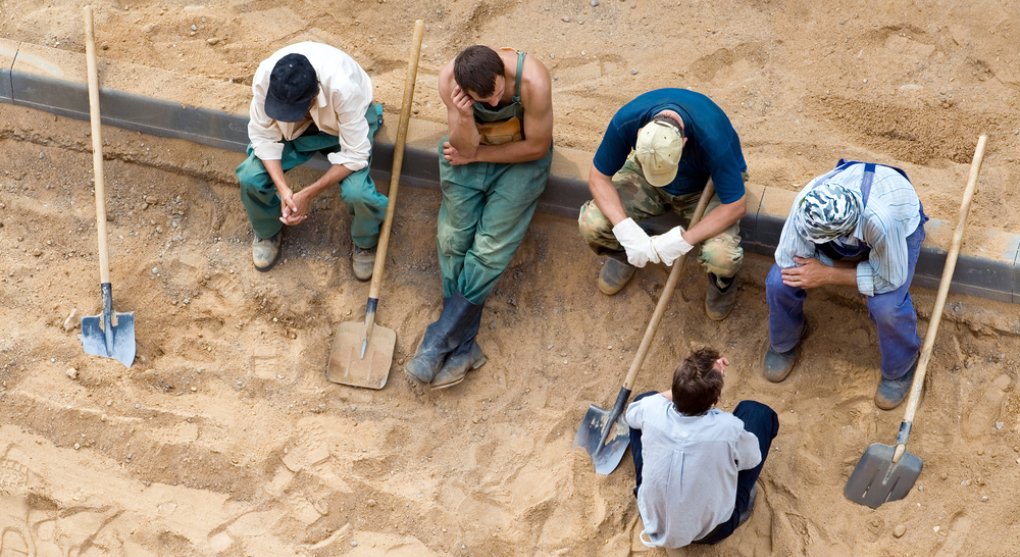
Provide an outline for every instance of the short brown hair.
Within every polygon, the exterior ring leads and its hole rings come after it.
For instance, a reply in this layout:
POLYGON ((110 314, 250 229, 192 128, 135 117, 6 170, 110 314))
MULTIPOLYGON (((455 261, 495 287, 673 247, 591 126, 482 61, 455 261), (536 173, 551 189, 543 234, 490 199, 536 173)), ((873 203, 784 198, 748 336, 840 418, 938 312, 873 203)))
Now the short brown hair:
POLYGON ((715 363, 721 357, 719 352, 710 348, 702 348, 692 353, 678 366, 673 375, 672 388, 673 403, 677 410, 686 415, 700 415, 705 413, 719 400, 723 384, 723 376, 715 367, 715 363))
POLYGON ((455 82, 466 92, 472 92, 483 98, 491 96, 495 89, 496 76, 504 75, 505 67, 501 58, 492 48, 482 45, 473 45, 460 52, 455 59, 453 70, 455 82))

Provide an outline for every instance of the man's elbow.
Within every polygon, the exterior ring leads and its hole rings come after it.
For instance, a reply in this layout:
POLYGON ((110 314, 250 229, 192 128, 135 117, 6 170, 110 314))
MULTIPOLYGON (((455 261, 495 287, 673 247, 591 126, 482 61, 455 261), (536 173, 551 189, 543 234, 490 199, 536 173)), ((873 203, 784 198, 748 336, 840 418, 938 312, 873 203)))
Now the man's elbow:
POLYGON ((535 142, 528 142, 528 150, 526 155, 529 160, 538 160, 545 156, 548 152, 551 146, 551 139, 546 139, 546 140, 535 142))

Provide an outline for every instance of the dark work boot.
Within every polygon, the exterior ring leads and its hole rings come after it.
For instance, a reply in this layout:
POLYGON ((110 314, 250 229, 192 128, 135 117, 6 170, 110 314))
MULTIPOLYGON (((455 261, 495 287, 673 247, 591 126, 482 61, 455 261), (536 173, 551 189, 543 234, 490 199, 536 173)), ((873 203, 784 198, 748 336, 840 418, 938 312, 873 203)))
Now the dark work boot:
POLYGON ((634 275, 637 268, 612 257, 608 257, 600 273, 597 284, 600 291, 609 296, 614 295, 624 288, 634 275))
POLYGON ((807 335, 808 331, 808 326, 805 321, 800 333, 798 343, 795 347, 785 352, 778 352, 770 344, 763 361, 763 373, 766 379, 775 383, 782 382, 789 375, 796 363, 799 353, 801 343, 807 335))
POLYGON ((458 347, 462 338, 458 332, 463 330, 472 318, 471 311, 482 306, 475 305, 458 293, 444 300, 443 310, 438 320, 428 326, 414 357, 404 365, 404 372, 415 381, 425 384, 431 383, 445 362, 448 355, 458 347))
POLYGON ((431 384, 431 390, 437 390, 453 386, 462 382, 469 371, 479 368, 486 363, 487 359, 475 338, 480 327, 480 323, 483 305, 475 305, 472 309, 468 311, 471 320, 466 316, 464 321, 467 326, 461 331, 454 334, 460 338, 464 339, 449 356, 439 372, 434 378, 431 384))
POLYGON ((877 407, 883 410, 890 410, 894 409, 900 405, 912 387, 914 377, 918 363, 916 359, 914 363, 908 372, 902 377, 895 379, 882 378, 879 384, 875 394, 874 400, 877 407))
POLYGON ((711 273, 707 273, 709 284, 706 291, 705 308, 706 314, 711 320, 720 321, 726 318, 732 311, 737 300, 737 289, 734 277, 726 278, 720 278, 711 273), (725 287, 720 287, 719 282, 726 283, 725 287))

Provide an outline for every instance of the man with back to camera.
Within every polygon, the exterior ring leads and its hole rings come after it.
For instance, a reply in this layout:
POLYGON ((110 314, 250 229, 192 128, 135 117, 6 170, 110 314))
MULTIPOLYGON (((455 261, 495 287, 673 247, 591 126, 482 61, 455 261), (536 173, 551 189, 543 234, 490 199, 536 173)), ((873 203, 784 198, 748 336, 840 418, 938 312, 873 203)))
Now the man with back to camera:
POLYGON ((715 408, 720 396, 729 360, 713 349, 704 348, 691 353, 674 371, 670 390, 640 394, 628 407, 625 418, 630 427, 631 450, 634 461, 636 480, 635 494, 644 529, 640 537, 647 547, 679 548, 692 544, 715 544, 729 536, 749 518, 756 496, 756 481, 761 473, 772 442, 778 433, 779 424, 776 412, 762 403, 746 400, 738 403, 732 414, 715 408))
POLYGON ((373 139, 382 123, 382 106, 372 101, 372 83, 367 74, 349 55, 331 46, 313 42, 302 42, 282 48, 260 63, 253 80, 253 97, 250 110, 248 157, 236 170, 241 187, 241 197, 254 232, 252 255, 255 269, 268 272, 280 258, 283 226, 296 226, 308 218, 313 198, 339 182, 341 197, 352 215, 351 232, 353 242, 352 269, 357 280, 370 280, 374 264, 375 250, 388 201, 377 189, 369 173, 373 139), (308 161, 316 152, 324 153, 332 166, 317 179, 296 192, 286 180, 285 172, 308 161))

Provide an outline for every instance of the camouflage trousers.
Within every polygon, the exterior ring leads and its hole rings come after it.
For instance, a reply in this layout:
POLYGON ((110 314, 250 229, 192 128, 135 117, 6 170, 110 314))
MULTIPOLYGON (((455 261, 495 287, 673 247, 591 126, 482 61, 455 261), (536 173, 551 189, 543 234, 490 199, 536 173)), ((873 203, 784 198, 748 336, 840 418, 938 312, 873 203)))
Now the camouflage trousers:
MULTIPOLYGON (((702 194, 696 193, 674 196, 664 190, 648 184, 633 158, 629 158, 623 167, 612 178, 627 215, 637 222, 671 212, 680 215, 687 225, 702 194)), ((701 245, 699 260, 707 271, 721 278, 729 278, 735 276, 743 260, 743 250, 740 245, 739 222, 716 236, 705 240, 701 245)), ((595 253, 615 258, 623 262, 627 261, 625 251, 612 232, 612 224, 591 199, 581 207, 578 222, 581 235, 595 253)), ((722 204, 717 195, 712 197, 706 209, 706 214, 722 204)))

